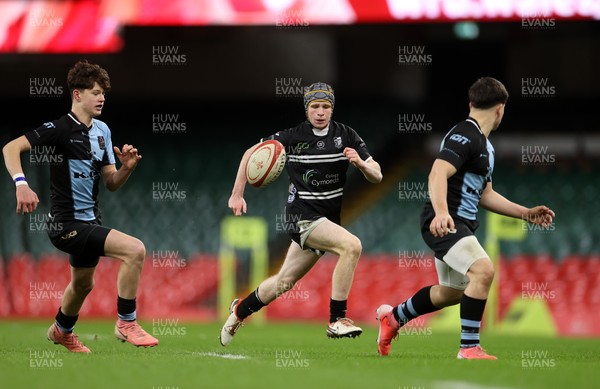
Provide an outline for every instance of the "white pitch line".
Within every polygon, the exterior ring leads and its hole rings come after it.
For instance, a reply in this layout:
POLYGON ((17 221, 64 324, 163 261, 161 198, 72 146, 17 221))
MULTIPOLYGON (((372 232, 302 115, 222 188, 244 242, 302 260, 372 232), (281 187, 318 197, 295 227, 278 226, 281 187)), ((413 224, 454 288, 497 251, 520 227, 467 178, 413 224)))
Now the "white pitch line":
POLYGON ((438 389, 498 389, 512 389, 511 387, 501 386, 492 386, 488 385, 462 381, 434 381, 433 384, 433 388, 438 389))
POLYGON ((249 359, 249 357, 243 355, 231 354, 221 354, 213 352, 203 353, 194 352, 193 355, 196 356, 204 356, 221 358, 226 359, 232 359, 236 360, 249 359))

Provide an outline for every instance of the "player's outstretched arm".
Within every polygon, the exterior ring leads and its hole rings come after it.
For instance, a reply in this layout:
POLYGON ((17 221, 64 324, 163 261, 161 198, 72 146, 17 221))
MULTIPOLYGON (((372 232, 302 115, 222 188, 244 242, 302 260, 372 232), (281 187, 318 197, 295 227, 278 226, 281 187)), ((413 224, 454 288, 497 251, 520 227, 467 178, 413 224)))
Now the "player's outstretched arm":
POLYGON ((348 159, 351 164, 360 170, 368 181, 372 183, 378 183, 382 181, 382 174, 380 166, 376 161, 372 158, 367 161, 362 160, 358 153, 354 148, 346 147, 343 152, 345 157, 348 159))
POLYGON ((442 237, 455 230, 455 225, 453 220, 449 213, 447 202, 447 188, 448 178, 455 174, 457 170, 453 165, 446 161, 441 159, 436 159, 433 165, 428 178, 428 184, 430 199, 436 215, 430 224, 430 232, 436 237, 442 237))
POLYGON ((507 199, 503 196, 493 190, 491 181, 487 185, 482 195, 480 201, 480 205, 484 208, 492 212, 515 218, 520 218, 534 224, 538 224, 544 227, 549 227, 556 214, 549 208, 542 205, 530 208, 517 204, 507 199))
POLYGON ((239 165, 231 195, 228 201, 228 206, 232 211, 235 216, 239 216, 247 212, 247 206, 243 197, 247 181, 245 172, 246 166, 250 156, 260 143, 260 142, 247 149, 243 155, 239 165))
POLYGON ((106 187, 109 191, 113 192, 119 189, 127 180, 137 165, 142 156, 138 154, 138 149, 131 145, 125 144, 121 151, 117 146, 113 147, 115 154, 121 163, 121 167, 117 170, 114 164, 104 166, 102 169, 102 177, 106 187))
POLYGON ((2 149, 6 168, 11 177, 19 176, 23 177, 16 186, 16 193, 17 205, 16 210, 17 214, 33 212, 37 207, 39 200, 37 194, 28 186, 27 182, 24 178, 20 157, 21 153, 31 149, 31 145, 25 136, 21 136, 5 145, 2 149))

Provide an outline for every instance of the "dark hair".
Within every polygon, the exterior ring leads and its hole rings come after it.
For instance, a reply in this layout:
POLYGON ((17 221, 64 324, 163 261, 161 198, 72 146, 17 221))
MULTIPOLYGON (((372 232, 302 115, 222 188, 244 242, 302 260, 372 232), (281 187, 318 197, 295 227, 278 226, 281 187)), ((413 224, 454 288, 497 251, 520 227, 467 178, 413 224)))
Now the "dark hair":
POLYGON ((490 108, 498 104, 505 104, 508 99, 508 93, 504 85, 499 81, 491 77, 481 77, 470 87, 468 93, 470 102, 474 108, 485 109, 490 108))
POLYGON ((71 95, 74 89, 92 89, 96 81, 107 93, 111 88, 109 75, 106 70, 100 67, 99 65, 89 63, 86 59, 78 62, 69 70, 67 77, 67 84, 71 95))

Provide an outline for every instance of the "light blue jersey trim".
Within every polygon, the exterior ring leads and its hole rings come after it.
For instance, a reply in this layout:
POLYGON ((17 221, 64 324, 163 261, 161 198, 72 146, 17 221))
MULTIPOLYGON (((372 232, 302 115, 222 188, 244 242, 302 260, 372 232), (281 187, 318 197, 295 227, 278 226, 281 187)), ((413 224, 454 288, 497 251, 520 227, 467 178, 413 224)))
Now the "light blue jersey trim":
POLYGON ((98 161, 102 161, 105 152, 109 164, 115 164, 115 157, 111 137, 111 132, 108 126, 103 122, 94 118, 92 122, 92 127, 89 131, 90 142, 93 155, 93 159, 98 161), (103 150, 100 149, 99 142, 99 135, 103 138, 105 146, 103 150))
POLYGON ((95 203, 93 199, 93 194, 94 182, 98 174, 95 170, 92 161, 88 160, 69 160, 69 170, 71 181, 71 187, 74 211, 74 218, 78 220, 90 221, 95 219, 94 209, 95 203))
POLYGON ((484 187, 485 177, 471 172, 465 172, 463 180, 463 184, 461 190, 462 196, 457 211, 458 216, 470 220, 476 220, 477 210, 478 204, 481 196, 480 194, 484 187), (477 190, 477 194, 471 192, 477 190))

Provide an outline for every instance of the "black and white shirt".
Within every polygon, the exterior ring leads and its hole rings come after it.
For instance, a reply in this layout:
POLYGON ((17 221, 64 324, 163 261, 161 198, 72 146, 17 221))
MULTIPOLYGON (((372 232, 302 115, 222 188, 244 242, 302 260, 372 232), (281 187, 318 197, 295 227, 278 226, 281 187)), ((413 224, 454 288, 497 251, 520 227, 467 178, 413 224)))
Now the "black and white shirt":
POLYGON ((280 131, 262 140, 271 139, 276 139, 284 145, 287 155, 286 170, 289 177, 289 189, 287 213, 296 215, 295 220, 314 220, 320 217, 326 217, 330 220, 339 224, 344 186, 349 162, 343 153, 344 148, 349 147, 355 149, 361 158, 366 161, 372 158, 369 153, 364 142, 353 129, 341 123, 331 121, 327 129, 320 130, 314 129, 309 122, 305 121, 297 126, 286 130, 280 131))

